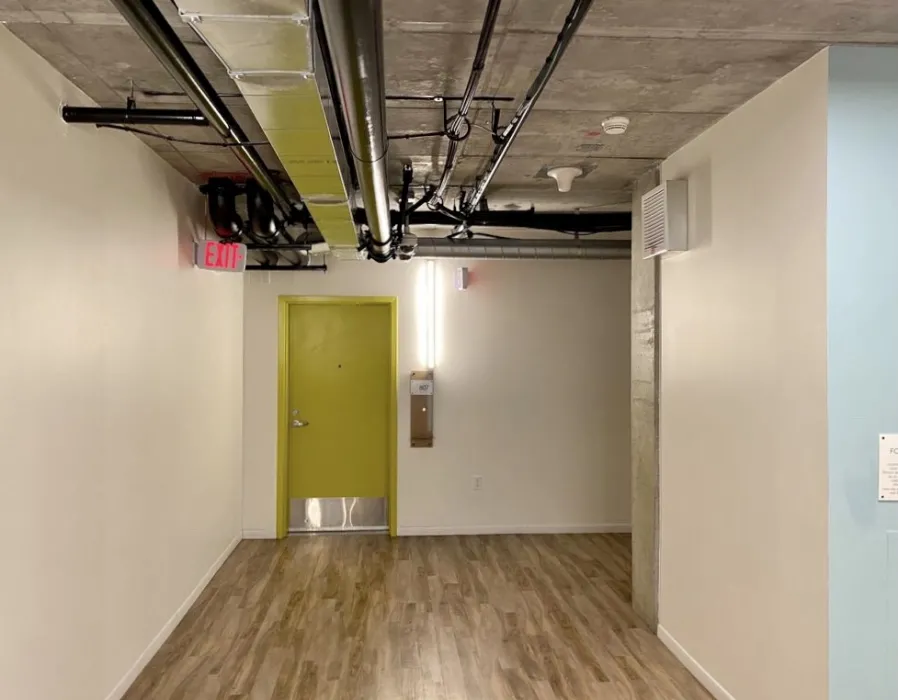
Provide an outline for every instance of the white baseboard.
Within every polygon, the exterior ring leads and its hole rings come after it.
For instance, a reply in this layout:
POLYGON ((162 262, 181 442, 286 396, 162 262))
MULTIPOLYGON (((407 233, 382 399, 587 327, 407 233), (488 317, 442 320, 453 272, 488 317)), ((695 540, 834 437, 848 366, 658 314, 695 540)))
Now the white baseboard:
POLYGON ((517 534, 570 534, 593 533, 631 533, 631 524, 596 524, 594 525, 524 525, 499 526, 485 525, 463 526, 398 526, 398 536, 437 536, 460 535, 494 535, 517 534))
POLYGON ((664 627, 659 625, 658 636, 661 641, 673 654, 692 674, 707 691, 717 700, 736 700, 733 696, 696 661, 686 650, 664 627))
POLYGON ((276 539, 276 533, 273 531, 265 529, 245 529, 242 531, 243 539, 276 539))
POLYGON ((158 651, 174 630, 223 564, 233 551, 242 538, 237 536, 229 543, 225 549, 203 576, 197 585, 153 639, 131 668, 107 696, 105 700, 120 700, 134 682, 140 673, 158 651))

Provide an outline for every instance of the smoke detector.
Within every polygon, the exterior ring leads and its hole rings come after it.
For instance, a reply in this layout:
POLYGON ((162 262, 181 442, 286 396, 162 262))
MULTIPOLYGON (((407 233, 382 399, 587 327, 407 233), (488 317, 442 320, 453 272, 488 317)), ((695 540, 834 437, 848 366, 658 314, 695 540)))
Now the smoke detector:
POLYGON ((607 119, 602 122, 602 127, 606 134, 611 135, 623 135, 628 129, 630 122, 629 118, 621 116, 615 116, 607 119))
POLYGON ((583 170, 578 167, 557 167, 548 170, 547 175, 556 180, 558 191, 562 193, 570 192, 573 180, 578 177, 583 175, 583 170))

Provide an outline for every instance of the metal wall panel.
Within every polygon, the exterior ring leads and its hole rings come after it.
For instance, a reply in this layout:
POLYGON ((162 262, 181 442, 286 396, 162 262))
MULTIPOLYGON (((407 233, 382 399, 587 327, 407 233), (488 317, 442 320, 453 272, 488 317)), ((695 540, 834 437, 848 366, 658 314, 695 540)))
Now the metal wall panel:
POLYGON ((291 499, 290 504, 289 529, 290 533, 315 532, 388 531, 387 515, 387 498, 348 498, 325 498, 291 499))

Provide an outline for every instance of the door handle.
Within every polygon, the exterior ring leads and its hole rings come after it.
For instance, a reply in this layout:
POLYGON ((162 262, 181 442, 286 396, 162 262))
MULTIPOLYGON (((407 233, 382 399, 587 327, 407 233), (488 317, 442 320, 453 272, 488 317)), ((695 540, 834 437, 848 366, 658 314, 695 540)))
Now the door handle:
POLYGON ((305 427, 309 425, 309 422, 300 420, 293 420, 292 423, 292 427, 297 428, 305 427))

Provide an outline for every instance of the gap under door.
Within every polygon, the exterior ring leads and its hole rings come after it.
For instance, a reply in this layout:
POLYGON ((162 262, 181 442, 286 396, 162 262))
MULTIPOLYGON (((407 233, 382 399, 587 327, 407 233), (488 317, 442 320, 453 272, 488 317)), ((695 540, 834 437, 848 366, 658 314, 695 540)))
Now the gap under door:
POLYGON ((393 406, 395 400, 394 359, 394 304, 367 299, 333 299, 288 304, 287 363, 287 481, 290 532, 388 530, 392 448, 393 406))

